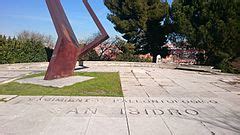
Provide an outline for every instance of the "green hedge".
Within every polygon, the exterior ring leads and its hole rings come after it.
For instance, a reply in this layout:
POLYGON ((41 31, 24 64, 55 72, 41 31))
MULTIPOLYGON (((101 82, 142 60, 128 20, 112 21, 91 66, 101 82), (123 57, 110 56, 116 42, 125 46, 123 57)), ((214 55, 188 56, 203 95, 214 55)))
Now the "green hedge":
POLYGON ((20 63, 39 62, 44 62, 48 61, 48 54, 47 54, 45 46, 41 42, 32 40, 26 40, 22 41, 15 38, 8 37, 0 35, 0 64, 7 64, 20 63))

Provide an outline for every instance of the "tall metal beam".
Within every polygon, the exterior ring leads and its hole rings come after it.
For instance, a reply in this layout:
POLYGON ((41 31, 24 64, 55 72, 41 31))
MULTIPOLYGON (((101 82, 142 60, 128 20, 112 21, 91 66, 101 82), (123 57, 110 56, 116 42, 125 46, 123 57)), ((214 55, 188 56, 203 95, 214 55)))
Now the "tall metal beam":
POLYGON ((94 40, 88 44, 84 46, 80 46, 74 33, 66 15, 62 6, 60 0, 46 0, 47 5, 53 21, 56 31, 58 35, 58 39, 50 62, 44 79, 47 80, 51 80, 65 77, 72 76, 74 72, 75 66, 79 57, 81 57, 89 51, 97 46, 109 38, 108 34, 107 33, 94 12, 87 0, 83 0, 83 2, 87 9, 97 26, 100 31, 101 35, 99 36, 94 40))

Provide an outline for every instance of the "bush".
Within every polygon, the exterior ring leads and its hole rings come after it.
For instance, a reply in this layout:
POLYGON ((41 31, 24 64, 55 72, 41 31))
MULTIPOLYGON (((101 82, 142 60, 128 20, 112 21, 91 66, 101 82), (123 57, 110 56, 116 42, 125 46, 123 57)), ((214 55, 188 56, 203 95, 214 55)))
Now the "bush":
POLYGON ((90 51, 82 57, 79 58, 79 61, 99 61, 99 57, 95 50, 93 49, 90 51))
POLYGON ((0 35, 0 64, 7 64, 20 63, 39 62, 43 62, 47 61, 47 54, 45 48, 45 47, 42 42, 38 41, 30 40, 19 40, 15 38, 6 38, 6 36, 4 36, 0 35))
POLYGON ((134 55, 130 53, 122 53, 118 55, 116 59, 116 61, 120 61, 135 62, 152 62, 152 60, 150 59, 143 59, 138 56, 139 55, 134 55))

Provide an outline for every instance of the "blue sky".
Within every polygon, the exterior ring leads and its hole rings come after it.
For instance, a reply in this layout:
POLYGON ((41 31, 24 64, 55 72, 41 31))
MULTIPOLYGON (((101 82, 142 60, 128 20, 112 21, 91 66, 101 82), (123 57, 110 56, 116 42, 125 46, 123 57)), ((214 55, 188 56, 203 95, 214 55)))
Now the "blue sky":
MULTIPOLYGON (((46 5, 44 0, 1 0, 0 5, 0 34, 4 34, 9 36, 13 36, 20 32, 24 30, 39 32, 43 34, 51 35, 56 38, 56 33, 52 22, 46 5)), ((85 39, 98 31, 89 14, 83 4, 81 0, 61 0, 67 15, 69 19, 75 33, 79 39, 85 39)), ((114 30, 112 23, 106 19, 107 14, 109 13, 108 9, 104 5, 103 0, 89 0, 89 2, 111 37, 113 37, 120 34, 114 30)), ((171 3, 172 0, 167 0, 171 3)))

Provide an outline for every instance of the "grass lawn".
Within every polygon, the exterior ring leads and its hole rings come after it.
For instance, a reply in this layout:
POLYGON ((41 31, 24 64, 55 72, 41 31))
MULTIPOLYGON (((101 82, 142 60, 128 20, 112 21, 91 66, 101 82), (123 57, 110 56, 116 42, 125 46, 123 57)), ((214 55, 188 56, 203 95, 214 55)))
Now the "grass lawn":
MULTIPOLYGON (((85 72, 83 73, 75 73, 76 76, 84 76, 95 77, 94 79, 83 82, 78 83, 71 86, 68 86, 61 88, 48 87, 30 84, 21 84, 16 82, 12 82, 5 84, 0 85, 0 95, 11 95, 32 96, 42 96, 46 95, 51 96, 105 96, 122 97, 123 95, 120 80, 119 73, 110 73, 90 72, 85 72)), ((25 77, 26 78, 35 77, 44 75, 44 73, 40 73, 42 74, 36 74, 25 77)))

